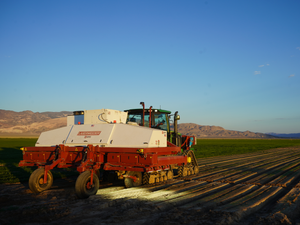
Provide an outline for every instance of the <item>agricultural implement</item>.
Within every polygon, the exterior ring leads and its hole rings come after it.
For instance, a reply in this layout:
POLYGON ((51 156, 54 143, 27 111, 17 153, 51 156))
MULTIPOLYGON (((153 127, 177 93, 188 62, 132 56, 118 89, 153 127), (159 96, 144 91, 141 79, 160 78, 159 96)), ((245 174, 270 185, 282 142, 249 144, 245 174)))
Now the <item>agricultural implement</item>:
POLYGON ((123 179, 126 187, 136 187, 145 184, 151 184, 165 181, 173 178, 175 169, 177 170, 177 175, 182 177, 198 173, 199 169, 192 147, 196 142, 195 136, 180 135, 177 130, 177 122, 180 118, 176 111, 174 115, 174 130, 171 131, 170 124, 171 112, 159 109, 145 109, 144 103, 141 101, 142 109, 130 109, 123 112, 115 110, 105 109, 95 110, 75 111, 72 116, 67 116, 67 126, 42 133, 36 143, 34 147, 23 147, 23 160, 20 161, 19 166, 37 166, 38 168, 31 175, 29 179, 29 188, 35 193, 39 193, 50 188, 53 182, 53 176, 51 172, 52 168, 76 168, 80 174, 77 179, 75 185, 75 192, 79 198, 86 198, 97 193, 99 186, 100 170, 102 174, 114 171, 118 179, 123 179))

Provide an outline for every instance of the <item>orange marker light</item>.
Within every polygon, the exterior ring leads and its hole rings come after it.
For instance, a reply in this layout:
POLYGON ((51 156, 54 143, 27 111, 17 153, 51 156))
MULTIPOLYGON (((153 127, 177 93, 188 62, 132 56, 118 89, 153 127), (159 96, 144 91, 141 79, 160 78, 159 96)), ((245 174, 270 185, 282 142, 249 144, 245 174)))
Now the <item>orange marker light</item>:
POLYGON ((79 121, 78 124, 79 125, 82 123, 79 121))

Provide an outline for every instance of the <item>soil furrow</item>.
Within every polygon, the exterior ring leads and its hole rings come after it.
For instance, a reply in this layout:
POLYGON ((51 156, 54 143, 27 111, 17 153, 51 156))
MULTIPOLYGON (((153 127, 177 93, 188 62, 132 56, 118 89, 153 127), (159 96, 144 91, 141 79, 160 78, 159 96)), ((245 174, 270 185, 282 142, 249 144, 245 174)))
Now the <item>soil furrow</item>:
POLYGON ((209 178, 209 176, 216 175, 217 175, 221 172, 229 171, 232 170, 237 169, 250 170, 259 166, 264 166, 280 161, 281 163, 283 159, 290 158, 294 156, 294 155, 291 156, 289 155, 284 158, 279 156, 277 157, 273 157, 271 161, 266 161, 266 159, 261 159, 255 162, 255 160, 253 163, 253 161, 242 164, 240 164, 236 166, 223 169, 221 168, 215 168, 213 172, 205 173, 201 173, 200 171, 200 175, 196 175, 193 179, 197 179, 202 178, 202 180, 206 180, 210 182, 213 180, 209 178), (251 165, 253 165, 249 167, 245 167, 248 166, 251 165))
POLYGON ((300 189, 298 188, 294 188, 278 201, 270 214, 270 215, 263 218, 260 218, 257 222, 257 224, 267 224, 265 223, 271 224, 275 224, 276 220, 280 220, 286 223, 287 224, 291 224, 291 223, 290 219, 294 219, 299 215, 300 203, 300 189))
POLYGON ((253 214, 264 207, 266 205, 271 201, 275 199, 284 189, 281 187, 272 187, 262 186, 262 187, 250 194, 243 197, 237 201, 234 201, 222 207, 216 209, 216 211, 220 211, 230 213, 232 218, 234 218, 232 222, 237 222, 249 215, 253 214))
POLYGON ((75 194, 74 185, 76 179, 69 182, 54 181, 54 185, 51 189, 36 195, 29 190, 27 184, 0 185, 0 224, 55 224, 62 223, 66 225, 77 224, 126 224, 130 225, 141 224, 243 224, 296 224, 300 222, 300 147, 264 151, 264 153, 246 154, 197 160, 200 165, 200 174, 184 177, 176 177, 166 182, 126 189, 121 183, 101 183, 101 187, 95 196, 91 196, 87 199, 78 199, 75 194))
MULTIPOLYGON (((275 179, 270 182, 264 185, 276 186, 287 187, 292 183, 296 181, 295 180, 299 179, 300 175, 300 165, 299 165, 295 167, 294 168, 285 170, 285 172, 281 175, 275 179)), ((300 164, 300 161, 299 163, 296 164, 300 164)))
POLYGON ((193 202, 187 204, 183 206, 180 207, 185 209, 189 208, 194 207, 198 209, 210 209, 214 208, 219 205, 223 205, 229 203, 227 202, 233 201, 259 188, 258 186, 253 185, 249 185, 237 184, 239 185, 234 185, 224 190, 208 196, 193 202))
MULTIPOLYGON (((296 160, 294 159, 290 159, 288 160, 282 161, 279 163, 272 163, 265 165, 269 167, 258 168, 260 169, 257 171, 257 175, 259 175, 245 182, 242 183, 247 184, 253 184, 260 185, 265 184, 261 182, 267 182, 271 180, 268 180, 273 178, 268 177, 273 175, 272 172, 276 173, 281 172, 280 169, 285 167, 287 163, 293 162, 296 160), (266 180, 263 180, 264 179, 266 180)), ((300 158, 296 159, 299 160, 299 159, 300 158)))

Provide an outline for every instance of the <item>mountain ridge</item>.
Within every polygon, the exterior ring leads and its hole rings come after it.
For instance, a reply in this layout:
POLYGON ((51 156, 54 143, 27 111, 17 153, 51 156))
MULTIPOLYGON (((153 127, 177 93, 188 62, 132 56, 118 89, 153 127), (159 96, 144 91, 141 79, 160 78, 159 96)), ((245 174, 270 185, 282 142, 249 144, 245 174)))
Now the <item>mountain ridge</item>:
POLYGON ((180 123, 182 124, 178 124, 178 131, 183 134, 188 135, 193 135, 197 137, 198 138, 275 138, 274 136, 266 134, 260 133, 256 133, 248 131, 243 132, 239 131, 227 130, 222 127, 218 126, 214 126, 200 125, 193 123, 180 123))
POLYGON ((32 134, 39 135, 41 132, 57 128, 62 127, 67 125, 67 121, 66 116, 68 115, 72 115, 72 112, 67 111, 55 112, 41 112, 43 113, 37 112, 35 113, 29 110, 18 112, 13 111, 9 110, 4 110, 0 109, 0 133, 3 134, 20 134, 18 135, 24 134, 24 135, 28 134, 32 134))
POLYGON ((278 133, 270 132, 265 134, 271 135, 276 137, 285 138, 300 138, 300 133, 278 133))
MULTIPOLYGON (((0 109, 0 135, 17 135, 25 136, 30 134, 38 136, 42 132, 66 126, 67 124, 67 116, 73 113, 69 111, 53 112, 33 112, 29 110, 18 112, 13 111, 9 110, 4 110, 0 109)), ((277 138, 271 135, 260 133, 256 133, 248 131, 243 132, 239 131, 227 130, 223 127, 217 126, 200 125, 193 123, 179 123, 178 126, 178 131, 182 134, 189 135, 193 135, 199 138, 277 138)))

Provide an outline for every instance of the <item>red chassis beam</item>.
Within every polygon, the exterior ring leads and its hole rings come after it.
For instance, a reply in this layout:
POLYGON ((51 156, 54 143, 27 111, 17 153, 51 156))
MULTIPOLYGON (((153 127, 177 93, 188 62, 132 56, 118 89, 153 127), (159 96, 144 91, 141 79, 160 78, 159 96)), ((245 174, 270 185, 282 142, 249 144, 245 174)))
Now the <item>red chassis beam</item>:
POLYGON ((168 143, 172 147, 144 148, 126 148, 106 147, 102 147, 90 145, 86 147, 73 147, 62 145, 54 147, 29 147, 23 148, 23 160, 19 162, 19 166, 37 166, 41 167, 45 166, 45 172, 52 169, 56 166, 60 168, 76 167, 79 173, 89 169, 94 170, 102 168, 106 170, 123 170, 144 171, 157 170, 168 167, 173 164, 178 164, 182 165, 187 163, 187 156, 181 156, 175 155, 182 150, 173 144, 168 143), (162 156, 164 155, 174 155, 172 156, 162 156))

